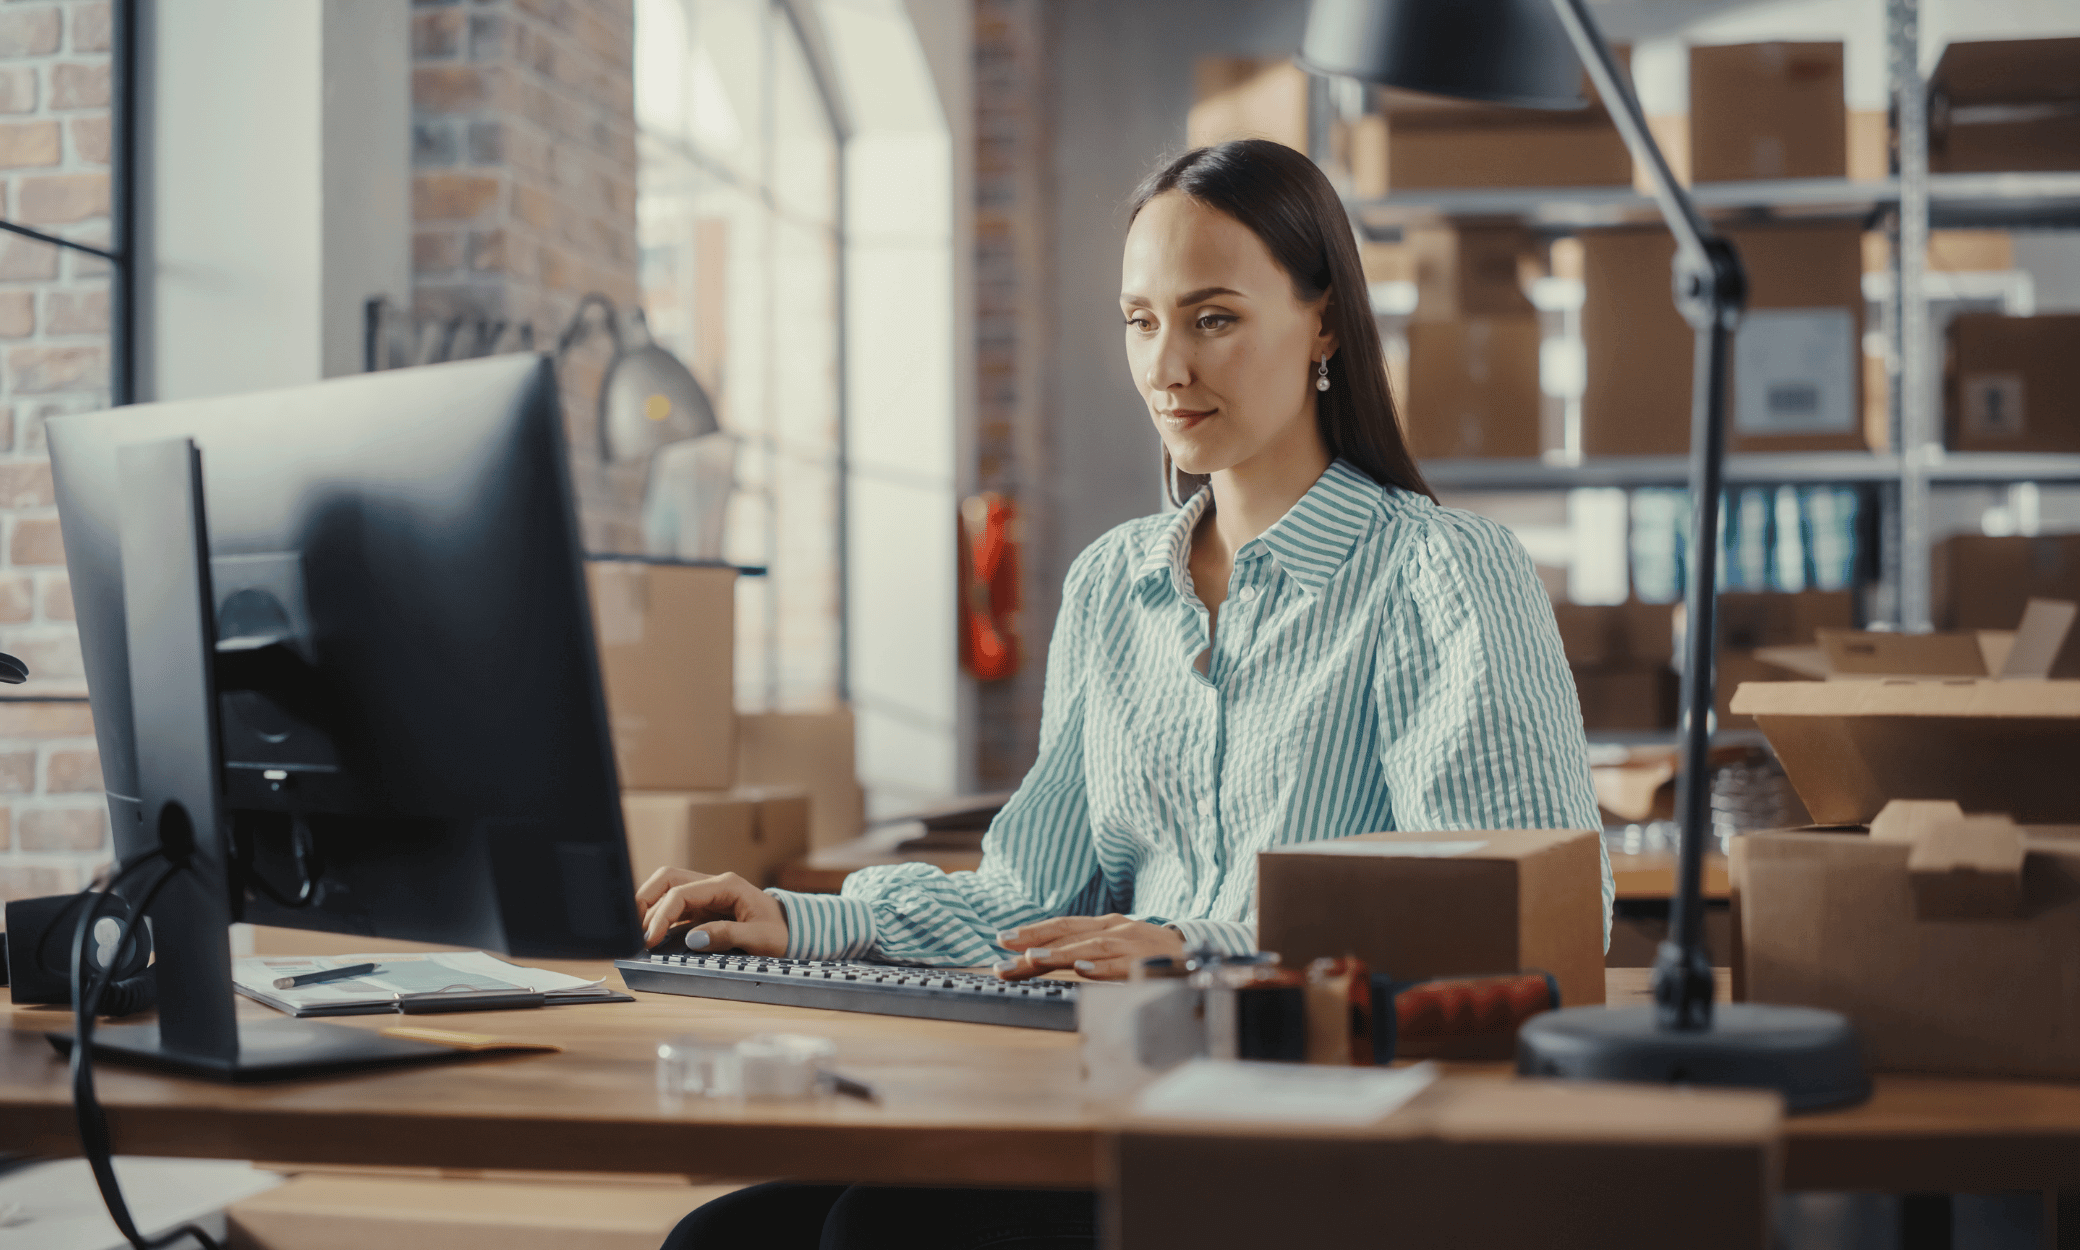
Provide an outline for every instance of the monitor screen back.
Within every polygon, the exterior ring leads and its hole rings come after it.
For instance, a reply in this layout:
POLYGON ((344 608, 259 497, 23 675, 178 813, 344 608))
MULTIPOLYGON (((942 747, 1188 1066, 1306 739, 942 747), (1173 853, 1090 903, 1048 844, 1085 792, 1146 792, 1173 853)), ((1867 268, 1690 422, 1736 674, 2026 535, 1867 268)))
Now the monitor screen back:
POLYGON ((636 918, 554 371, 543 356, 518 355, 357 376, 282 391, 147 405, 53 419, 49 428, 61 521, 118 852, 127 857, 150 841, 139 805, 134 737, 121 556, 117 448, 128 443, 187 436, 200 448, 217 636, 285 640, 291 672, 220 691, 218 705, 232 859, 273 888, 234 888, 240 918, 253 922, 462 945, 537 957, 611 957, 636 947, 636 918), (320 884, 308 906, 289 906, 306 874, 320 884), (292 855, 296 822, 309 831, 304 865, 292 855))

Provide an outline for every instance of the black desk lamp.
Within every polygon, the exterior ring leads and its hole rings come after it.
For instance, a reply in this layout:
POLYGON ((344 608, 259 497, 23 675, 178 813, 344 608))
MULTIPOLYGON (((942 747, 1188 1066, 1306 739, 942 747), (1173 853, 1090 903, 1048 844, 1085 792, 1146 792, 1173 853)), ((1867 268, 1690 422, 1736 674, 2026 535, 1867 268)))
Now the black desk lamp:
POLYGON ((1632 153, 1650 172, 1653 196, 1675 239, 1674 302, 1696 330, 1689 481, 1692 508, 1685 663, 1682 682, 1683 766, 1677 783, 1681 846, 1670 938, 1660 946, 1653 975, 1653 1007, 1568 1009, 1534 1017, 1519 1033, 1519 1072, 1528 1075, 1769 1088, 1781 1091, 1792 1111, 1859 1102, 1869 1091, 1852 1025, 1837 1012, 1743 1003, 1714 1007, 1714 975, 1702 935, 1701 869, 1709 822, 1709 721, 1714 705, 1715 605, 1729 341, 1745 307, 1746 277, 1734 248, 1712 230, 1674 178, 1585 0, 1313 0, 1300 59, 1305 68, 1422 92, 1532 108, 1580 108, 1579 69, 1584 66, 1632 153))

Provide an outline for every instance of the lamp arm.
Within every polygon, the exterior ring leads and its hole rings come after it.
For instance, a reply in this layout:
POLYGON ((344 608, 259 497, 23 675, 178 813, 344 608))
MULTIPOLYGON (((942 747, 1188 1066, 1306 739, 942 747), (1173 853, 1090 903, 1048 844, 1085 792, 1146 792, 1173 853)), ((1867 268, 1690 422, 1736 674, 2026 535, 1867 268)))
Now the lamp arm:
POLYGON ((1730 341, 1746 302, 1745 274, 1734 248, 1710 226, 1674 175, 1649 130, 1636 97, 1583 0, 1552 0, 1554 9, 1633 156, 1648 169, 1654 198, 1677 244, 1673 280, 1675 303, 1695 330, 1689 481, 1691 524, 1682 697, 1682 770, 1678 778, 1677 813, 1682 834, 1669 937, 1658 950, 1652 984, 1660 1028, 1674 1030, 1709 1029, 1717 986, 1703 938, 1702 867, 1709 827, 1711 721, 1715 705, 1716 595, 1730 341))

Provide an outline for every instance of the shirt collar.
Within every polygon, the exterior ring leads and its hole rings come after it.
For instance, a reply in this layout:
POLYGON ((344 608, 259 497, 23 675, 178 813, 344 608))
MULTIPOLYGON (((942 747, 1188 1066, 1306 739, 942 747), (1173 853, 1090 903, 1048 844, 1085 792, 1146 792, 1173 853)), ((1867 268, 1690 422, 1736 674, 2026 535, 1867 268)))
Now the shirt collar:
MULTIPOLYGON (((1321 592, 1345 562, 1360 539, 1371 529, 1388 492, 1347 460, 1337 459, 1281 519, 1238 551, 1238 562, 1251 558, 1259 550, 1268 551, 1277 566, 1309 593, 1321 592)), ((1191 535, 1213 500, 1210 486, 1197 491, 1164 526, 1152 533, 1134 577, 1137 583, 1167 571, 1180 598, 1186 593, 1191 535)))

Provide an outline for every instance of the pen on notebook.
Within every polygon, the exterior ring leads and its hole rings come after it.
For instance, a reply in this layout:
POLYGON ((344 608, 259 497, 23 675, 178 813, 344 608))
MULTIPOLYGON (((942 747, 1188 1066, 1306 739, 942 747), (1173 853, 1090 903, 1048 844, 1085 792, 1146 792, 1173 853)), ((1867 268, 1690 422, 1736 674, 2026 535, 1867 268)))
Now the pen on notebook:
POLYGON ((373 972, 378 965, 371 963, 363 963, 275 979, 273 986, 277 989, 291 989, 336 980, 349 978, 373 972))

